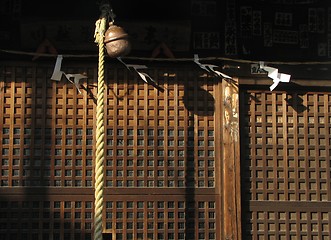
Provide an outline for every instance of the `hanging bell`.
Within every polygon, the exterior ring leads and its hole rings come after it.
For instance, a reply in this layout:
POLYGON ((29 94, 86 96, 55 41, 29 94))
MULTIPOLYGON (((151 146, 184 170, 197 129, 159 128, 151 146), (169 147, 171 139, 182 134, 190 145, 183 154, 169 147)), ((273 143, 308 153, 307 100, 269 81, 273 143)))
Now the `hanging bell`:
POLYGON ((115 25, 111 22, 110 21, 109 26, 109 27, 105 33, 104 44, 105 42, 107 52, 110 57, 114 58, 123 56, 127 55, 130 51, 131 49, 131 45, 130 43, 128 34, 120 27, 115 25))

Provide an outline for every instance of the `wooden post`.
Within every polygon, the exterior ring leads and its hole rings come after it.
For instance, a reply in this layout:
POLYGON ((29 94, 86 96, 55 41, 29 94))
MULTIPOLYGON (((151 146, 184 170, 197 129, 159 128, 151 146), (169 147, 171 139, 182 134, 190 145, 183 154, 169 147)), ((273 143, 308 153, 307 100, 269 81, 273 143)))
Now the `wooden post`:
POLYGON ((223 79, 222 86, 222 95, 223 105, 222 109, 223 131, 223 150, 222 183, 223 223, 223 239, 230 240, 241 240, 241 219, 240 176, 240 152, 239 129, 239 100, 238 79, 223 79))

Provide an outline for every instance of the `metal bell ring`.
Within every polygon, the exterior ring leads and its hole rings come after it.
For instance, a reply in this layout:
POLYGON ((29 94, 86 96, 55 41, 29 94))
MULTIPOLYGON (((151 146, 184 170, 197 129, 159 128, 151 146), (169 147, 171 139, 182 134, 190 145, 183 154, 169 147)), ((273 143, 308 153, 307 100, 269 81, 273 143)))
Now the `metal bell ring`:
POLYGON ((120 27, 115 25, 111 22, 110 24, 109 22, 109 27, 105 33, 104 41, 107 52, 110 57, 114 58, 124 56, 128 54, 131 50, 131 45, 130 43, 128 34, 120 27))

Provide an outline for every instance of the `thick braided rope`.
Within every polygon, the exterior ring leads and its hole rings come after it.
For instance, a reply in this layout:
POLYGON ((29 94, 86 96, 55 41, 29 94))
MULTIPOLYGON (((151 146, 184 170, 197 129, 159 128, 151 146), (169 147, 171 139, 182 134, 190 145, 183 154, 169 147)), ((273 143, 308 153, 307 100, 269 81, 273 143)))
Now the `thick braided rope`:
POLYGON ((104 47, 104 34, 106 26, 106 18, 100 18, 96 23, 96 33, 95 37, 99 47, 98 77, 97 107, 96 110, 96 147, 95 174, 95 188, 94 223, 94 240, 102 240, 102 223, 103 201, 104 174, 104 137, 105 133, 104 122, 104 92, 105 88, 104 83, 104 60, 105 56, 104 47))

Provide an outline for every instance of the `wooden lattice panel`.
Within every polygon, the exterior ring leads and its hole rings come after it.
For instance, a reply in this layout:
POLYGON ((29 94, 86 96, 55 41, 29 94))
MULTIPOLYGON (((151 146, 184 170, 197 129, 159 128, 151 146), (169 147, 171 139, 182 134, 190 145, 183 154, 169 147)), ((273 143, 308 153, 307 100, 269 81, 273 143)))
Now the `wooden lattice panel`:
POLYGON ((93 101, 85 95, 79 95, 73 86, 49 80, 47 69, 27 67, 6 68, 5 80, 3 83, 4 101, 2 106, 4 114, 1 120, 2 155, 1 159, 2 163, 1 186, 51 186, 58 187, 65 186, 92 187, 92 164, 93 110, 93 101))
MULTIPOLYGON (((191 71, 191 67, 178 70, 162 68, 147 70, 148 74, 157 81, 157 85, 147 84, 136 75, 122 66, 106 69, 105 107, 105 203, 106 209, 103 213, 105 238, 122 239, 220 239, 220 209, 219 191, 221 180, 220 166, 221 148, 221 125, 221 81, 198 71, 191 71)), ((49 67, 23 66, 1 66, 2 73, 0 83, 0 109, 3 113, 0 118, 0 186, 11 192, 5 199, 1 199, 4 213, 0 219, 2 239, 11 239, 14 235, 25 239, 58 239, 63 236, 67 239, 89 239, 93 236, 90 216, 93 212, 93 204, 95 133, 96 95, 97 88, 95 80, 97 69, 86 67, 62 68, 66 73, 86 73, 89 79, 82 83, 80 94, 75 86, 63 77, 62 81, 53 81, 49 79, 53 69, 49 67), (23 219, 18 227, 13 228, 13 224, 22 214, 29 215, 38 211, 34 225, 23 219), (37 230, 47 222, 51 225, 45 231, 37 230), (90 205, 83 211, 75 210, 77 204, 83 206, 90 205), (34 204, 36 210, 29 211, 24 207, 34 204), (29 201, 37 194, 39 201, 29 201), (12 212, 15 217, 8 221, 12 212), (13 230, 7 233, 8 227, 13 230), (78 233, 79 228, 84 231, 78 233)))
POLYGON ((331 199, 330 182, 330 147, 331 95, 327 93, 312 92, 306 93, 294 92, 274 92, 248 91, 244 90, 241 95, 241 99, 245 118, 242 122, 242 149, 242 172, 243 196, 247 210, 243 224, 245 228, 244 234, 252 239, 330 239, 331 226, 330 203, 331 199))
MULTIPOLYGON (((124 202, 123 197, 115 196, 112 201, 106 200, 105 205, 105 239, 188 239, 216 239, 216 207, 215 200, 209 197, 198 197, 196 202, 180 197, 175 197, 171 200, 166 200, 167 196, 161 196, 152 200, 145 197, 140 197, 138 201, 136 197, 128 196, 124 202)), ((93 225, 93 197, 86 201, 86 196, 78 195, 74 198, 65 196, 55 197, 51 197, 51 200, 40 200, 44 196, 33 196, 28 199, 18 199, 10 201, 0 201, 1 216, 0 221, 0 239, 92 239, 93 225), (85 199, 78 201, 78 197, 85 199)))
MULTIPOLYGON (((213 116, 190 116, 184 105, 184 97, 192 99, 192 106, 199 96, 194 94, 197 89, 193 87, 184 94, 184 86, 171 84, 178 77, 159 76, 159 90, 148 84, 128 84, 140 80, 128 79, 132 75, 126 76, 124 70, 115 71, 117 81, 124 81, 111 84, 107 89, 108 93, 107 98, 107 165, 106 169, 107 181, 107 187, 166 187, 170 188, 177 187, 206 187, 211 188, 215 187, 214 134, 214 127, 213 116), (183 95, 186 94, 193 94, 189 97, 183 95)), ((200 99, 203 103, 202 108, 209 104, 213 112, 214 99, 211 103, 206 99, 200 99)), ((213 85, 205 87, 209 94, 213 94, 213 85)), ((115 78, 111 74, 110 79, 115 78)))
POLYGON ((165 196, 160 196, 152 200, 142 196, 139 200, 130 196, 124 201, 118 197, 114 199, 117 201, 106 201, 106 232, 110 235, 115 235, 117 239, 207 239, 216 239, 216 207, 215 200, 208 197, 198 197, 196 202, 188 200, 184 198, 175 196, 170 200, 165 196))
MULTIPOLYGON (((93 215, 93 197, 90 201, 84 200, 62 200, 67 197, 58 197, 51 200, 41 200, 43 196, 38 197, 34 196, 24 200, 18 199, 10 201, 0 201, 1 216, 0 221, 0 235, 1 239, 78 239, 92 239, 93 215)), ((79 197, 86 198, 81 196, 79 197)))

